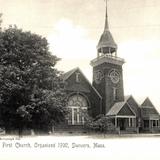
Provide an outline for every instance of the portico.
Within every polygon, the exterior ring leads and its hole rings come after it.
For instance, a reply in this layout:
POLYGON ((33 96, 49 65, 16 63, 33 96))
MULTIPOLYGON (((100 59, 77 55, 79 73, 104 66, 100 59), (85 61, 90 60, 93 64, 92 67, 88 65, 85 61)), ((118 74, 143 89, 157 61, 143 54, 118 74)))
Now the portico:
POLYGON ((115 104, 110 110, 107 114, 107 117, 111 120, 114 125, 116 130, 119 131, 127 131, 125 132, 130 131, 134 132, 136 131, 137 133, 136 116, 134 112, 131 108, 128 103, 124 102, 117 102, 119 103, 115 103, 115 104))

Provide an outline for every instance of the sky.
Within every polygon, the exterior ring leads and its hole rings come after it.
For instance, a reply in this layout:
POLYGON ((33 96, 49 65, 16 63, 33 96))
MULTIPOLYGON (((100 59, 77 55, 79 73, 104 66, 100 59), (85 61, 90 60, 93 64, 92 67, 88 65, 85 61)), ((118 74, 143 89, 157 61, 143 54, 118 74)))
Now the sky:
MULTIPOLYGON (((51 52, 62 59, 56 66, 59 70, 67 71, 78 66, 92 83, 92 68, 89 63, 92 59, 96 58, 96 47, 104 28, 105 6, 105 0, 22 0, 0 0, 0 12, 3 13, 3 22, 2 26, 6 27, 11 24, 16 24, 20 28, 26 31, 30 30, 31 32, 39 34, 47 38, 48 40, 51 52)), ((126 62, 123 67, 124 91, 126 96, 132 94, 139 103, 143 101, 145 97, 149 97, 160 112, 160 70, 160 19, 160 0, 108 0, 108 6, 109 26, 113 36, 118 46, 118 56, 125 59, 126 62)))

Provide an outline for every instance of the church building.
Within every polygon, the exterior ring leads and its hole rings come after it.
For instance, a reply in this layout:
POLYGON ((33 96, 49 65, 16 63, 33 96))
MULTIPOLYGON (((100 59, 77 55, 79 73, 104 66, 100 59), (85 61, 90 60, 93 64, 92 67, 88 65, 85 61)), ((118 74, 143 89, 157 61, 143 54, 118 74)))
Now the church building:
POLYGON ((64 74, 63 74, 62 78, 66 83, 66 91, 68 95, 68 107, 70 112, 68 116, 67 127, 75 128, 84 125, 86 113, 94 118, 95 117, 102 114, 106 116, 114 124, 115 130, 121 133, 125 132, 129 133, 131 132, 136 133, 143 132, 147 132, 151 133, 159 131, 159 121, 160 117, 158 112, 152 103, 149 98, 146 98, 142 104, 137 103, 133 96, 124 96, 123 77, 123 65, 125 62, 123 58, 118 57, 117 50, 117 45, 115 42, 109 29, 107 10, 107 4, 106 9, 105 23, 104 30, 101 36, 97 46, 97 56, 95 59, 91 60, 90 64, 93 68, 93 80, 92 85, 88 80, 79 68, 75 68, 64 74))

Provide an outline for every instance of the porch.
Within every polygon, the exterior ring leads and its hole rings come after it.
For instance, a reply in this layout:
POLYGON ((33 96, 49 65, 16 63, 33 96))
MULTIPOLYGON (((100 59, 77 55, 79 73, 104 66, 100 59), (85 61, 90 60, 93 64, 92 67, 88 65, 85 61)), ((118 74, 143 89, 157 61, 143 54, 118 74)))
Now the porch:
POLYGON ((136 117, 134 116, 117 116, 119 115, 112 117, 108 118, 111 119, 111 120, 115 127, 116 132, 119 133, 138 133, 139 131, 137 126, 136 128, 136 117))
POLYGON ((158 112, 154 106, 149 99, 150 98, 147 98, 142 105, 141 109, 142 123, 142 132, 156 133, 160 132, 160 116, 158 112))
POLYGON ((149 119, 143 119, 142 128, 144 132, 146 132, 155 133, 160 132, 160 123, 159 119, 151 119, 147 118, 149 119))
POLYGON ((111 120, 115 127, 116 132, 119 133, 138 133, 139 131, 137 125, 138 127, 137 123, 137 119, 135 118, 137 118, 135 113, 127 102, 123 101, 125 102, 118 102, 113 105, 109 111, 106 116, 111 120))

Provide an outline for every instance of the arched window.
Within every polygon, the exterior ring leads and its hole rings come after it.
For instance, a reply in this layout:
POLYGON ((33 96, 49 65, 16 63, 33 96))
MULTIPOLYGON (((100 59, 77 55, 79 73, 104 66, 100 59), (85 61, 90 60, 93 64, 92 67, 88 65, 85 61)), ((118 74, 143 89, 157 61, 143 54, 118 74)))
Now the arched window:
POLYGON ((85 116, 87 113, 88 103, 85 97, 81 95, 74 95, 70 97, 68 103, 69 113, 68 120, 68 124, 73 125, 80 125, 84 124, 85 120, 85 116))

